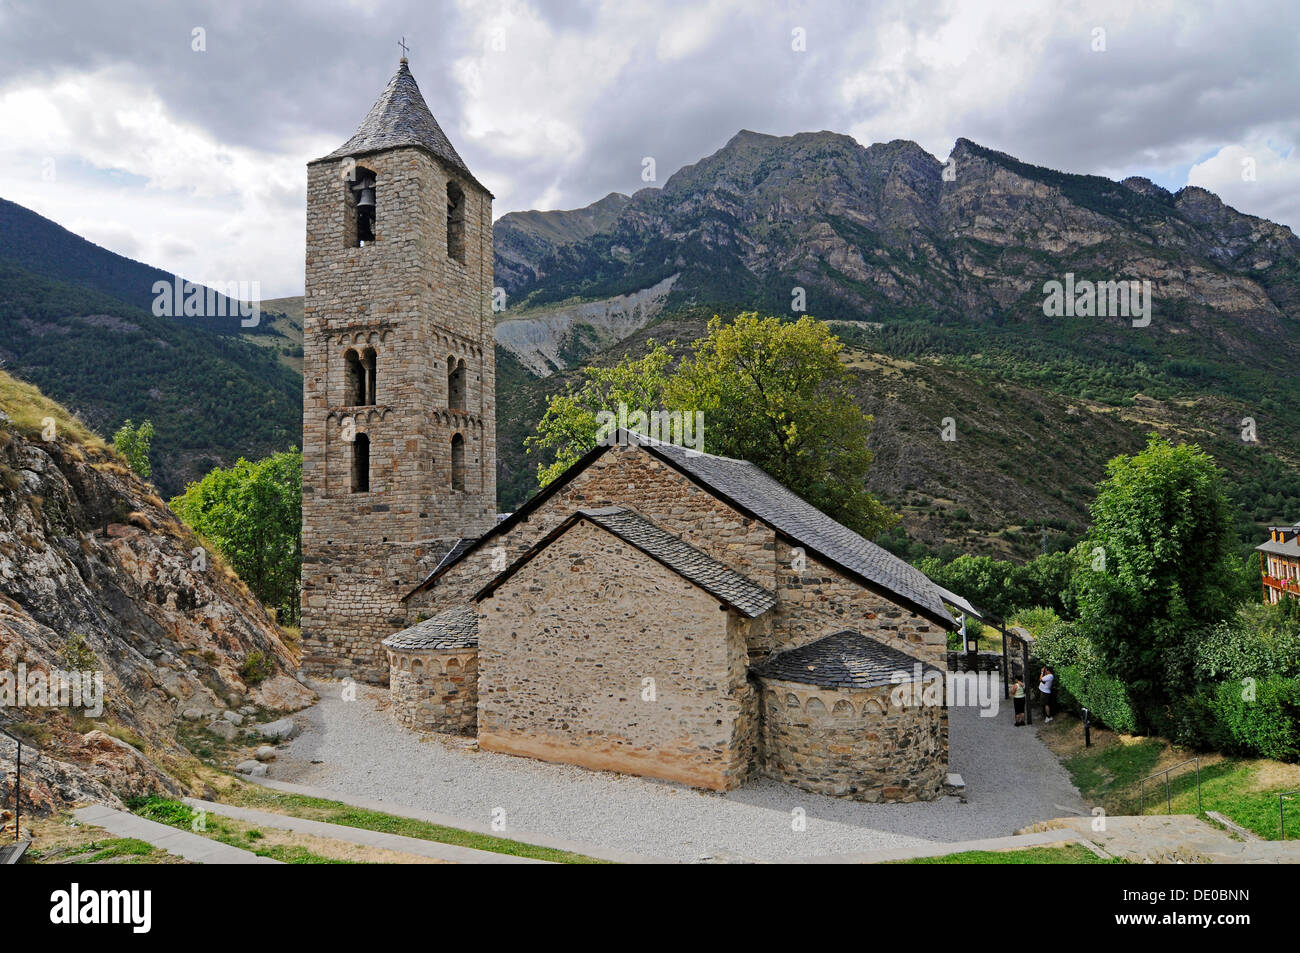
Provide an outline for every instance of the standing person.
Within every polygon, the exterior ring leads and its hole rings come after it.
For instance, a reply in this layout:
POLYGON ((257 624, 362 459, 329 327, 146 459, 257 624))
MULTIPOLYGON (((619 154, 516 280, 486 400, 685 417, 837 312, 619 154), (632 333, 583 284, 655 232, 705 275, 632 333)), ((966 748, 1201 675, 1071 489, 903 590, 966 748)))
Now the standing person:
POLYGON ((1022 678, 1017 677, 1014 682, 1013 689, 1013 700, 1016 726, 1023 726, 1025 722, 1026 691, 1024 682, 1022 678))
POLYGON ((1044 665, 1041 670, 1039 686, 1039 690, 1042 695, 1042 700, 1044 712, 1044 722, 1049 723, 1053 722, 1054 700, 1054 687, 1055 677, 1050 665, 1044 665))

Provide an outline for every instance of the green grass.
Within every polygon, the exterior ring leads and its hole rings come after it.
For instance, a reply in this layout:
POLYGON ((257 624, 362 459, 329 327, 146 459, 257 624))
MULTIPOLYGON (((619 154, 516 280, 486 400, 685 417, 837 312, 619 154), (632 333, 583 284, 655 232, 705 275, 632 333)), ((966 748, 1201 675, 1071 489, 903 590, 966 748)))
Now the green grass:
POLYGON ((45 396, 34 386, 0 371, 0 409, 10 416, 12 427, 27 437, 36 439, 41 437, 47 418, 53 418, 56 435, 69 437, 75 442, 97 450, 104 450, 106 446, 102 438, 95 434, 80 420, 59 404, 45 396))
POLYGON ((1102 859, 1086 848, 1076 844, 1058 847, 1045 847, 1003 851, 971 851, 935 857, 926 857, 894 862, 908 864, 1108 864, 1125 863, 1118 858, 1102 859))
POLYGON ((205 817, 202 829, 196 829, 194 823, 197 814, 192 808, 180 801, 153 796, 132 800, 128 805, 132 812, 148 819, 207 837, 212 840, 288 864, 342 864, 350 862, 322 856, 302 847, 287 845, 258 845, 264 835, 255 829, 246 831, 226 822, 223 818, 209 814, 205 817))
MULTIPOLYGON (((1065 766, 1086 801, 1101 805, 1111 814, 1138 814, 1141 810, 1140 780, 1193 754, 1173 751, 1168 743, 1155 737, 1097 747, 1064 760, 1065 766)), ((1211 756, 1203 757, 1200 771, 1202 815, 1215 810, 1265 839, 1280 840, 1278 792, 1299 787, 1295 782, 1277 784, 1262 781, 1259 774, 1275 763, 1264 760, 1211 756)), ((1171 773, 1169 787, 1170 799, 1167 806, 1163 775, 1146 783, 1145 815, 1158 815, 1167 813, 1198 814, 1195 765, 1186 765, 1171 773)), ((1286 840, 1300 840, 1300 800, 1288 802, 1286 840)))
POLYGON ((393 834, 491 852, 567 864, 586 864, 607 862, 579 854, 458 829, 355 807, 335 801, 273 791, 252 785, 229 791, 224 797, 229 802, 241 806, 357 828, 393 834))
POLYGON ((69 853, 73 855, 84 855, 71 862, 77 864, 91 864, 100 863, 113 858, 124 857, 134 858, 126 863, 145 863, 147 859, 162 851, 147 842, 132 838, 118 838, 101 841, 87 842, 69 853))

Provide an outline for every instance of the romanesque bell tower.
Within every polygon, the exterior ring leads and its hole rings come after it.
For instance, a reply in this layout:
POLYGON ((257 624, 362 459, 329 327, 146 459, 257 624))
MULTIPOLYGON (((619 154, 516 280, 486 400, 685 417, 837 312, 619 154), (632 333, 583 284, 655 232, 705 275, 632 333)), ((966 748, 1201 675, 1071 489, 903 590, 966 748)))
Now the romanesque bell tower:
POLYGON ((308 164, 304 349, 302 628, 306 672, 383 683, 389 670, 379 641, 407 624, 401 599, 458 538, 479 535, 493 525, 496 507, 491 195, 473 176, 433 117, 403 57, 399 69, 351 139, 332 153, 308 164))

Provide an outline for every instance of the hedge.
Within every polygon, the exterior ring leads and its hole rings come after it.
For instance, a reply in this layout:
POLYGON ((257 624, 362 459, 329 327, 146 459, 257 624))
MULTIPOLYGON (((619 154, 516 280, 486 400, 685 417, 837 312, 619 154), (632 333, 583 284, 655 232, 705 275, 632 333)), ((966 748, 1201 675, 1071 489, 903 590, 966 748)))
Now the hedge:
POLYGON ((1236 681, 1222 682, 1213 693, 1211 705, 1215 721, 1225 740, 1229 740, 1234 748, 1245 753, 1256 753, 1275 760, 1294 761, 1300 759, 1300 680, 1279 676, 1270 676, 1254 683, 1254 701, 1246 700, 1243 683, 1236 681))
POLYGON ((1059 701, 1063 708, 1077 710, 1087 707, 1093 720, 1116 732, 1133 734, 1138 728, 1138 721, 1126 688, 1119 680, 1100 671, 1095 665, 1085 662, 1081 664, 1065 666, 1056 670, 1058 684, 1061 688, 1059 701))

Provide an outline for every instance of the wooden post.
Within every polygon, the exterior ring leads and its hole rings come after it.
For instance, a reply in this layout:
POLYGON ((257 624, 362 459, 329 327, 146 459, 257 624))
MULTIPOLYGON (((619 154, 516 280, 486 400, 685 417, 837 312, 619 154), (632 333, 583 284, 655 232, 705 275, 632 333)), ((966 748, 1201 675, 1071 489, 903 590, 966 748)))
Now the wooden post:
POLYGON ((1005 621, 1000 623, 1000 629, 1002 636, 1002 669, 1004 692, 1004 700, 1010 697, 1009 688, 1009 659, 1007 641, 1008 636, 1005 621))
POLYGON ((1027 725, 1032 725, 1032 698, 1030 691, 1028 674, 1029 670, 1029 654, 1028 643, 1021 639, 1023 666, 1023 677, 1025 681, 1026 691, 1026 703, 1025 708, 1027 725))

